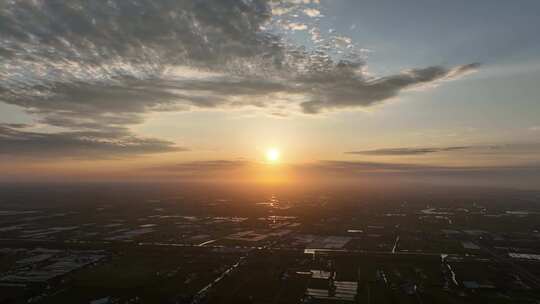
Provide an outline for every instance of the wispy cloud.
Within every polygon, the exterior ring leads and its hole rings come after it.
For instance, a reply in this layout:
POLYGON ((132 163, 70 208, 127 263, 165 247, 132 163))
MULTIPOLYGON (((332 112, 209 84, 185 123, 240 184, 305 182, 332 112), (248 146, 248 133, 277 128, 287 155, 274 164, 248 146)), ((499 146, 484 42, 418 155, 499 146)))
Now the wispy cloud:
MULTIPOLYGON (((318 172, 323 176, 329 173, 340 173, 346 175, 350 175, 380 173, 448 173, 485 172, 524 171, 535 171, 540 165, 540 163, 525 165, 501 166, 447 166, 403 163, 389 162, 349 161, 326 160, 309 163, 299 164, 282 164, 281 170, 287 170, 292 169, 294 173, 299 174, 307 172, 311 173, 318 172)), ((236 171, 246 169, 266 168, 264 164, 248 160, 207 160, 205 161, 192 161, 144 168, 143 171, 154 172, 189 174, 212 174, 218 172, 236 171)))
POLYGON ((207 161, 195 161, 180 163, 169 165, 165 165, 146 168, 146 170, 158 172, 175 172, 187 174, 200 173, 214 173, 217 171, 221 171, 236 170, 241 169, 245 167, 253 165, 254 163, 248 161, 242 160, 209 160, 207 161))
POLYGON ((344 152, 347 154, 370 155, 384 156, 387 155, 419 155, 443 152, 457 151, 464 150, 472 148, 471 146, 451 146, 449 147, 410 147, 396 148, 376 149, 372 150, 352 151, 344 152))
MULTIPOLYGON (((538 188, 540 184, 540 163, 509 166, 444 166, 400 163, 353 161, 319 161, 319 162, 291 165, 284 165, 280 170, 292 173, 290 177, 300 182, 317 180, 321 181, 334 182, 338 179, 353 180, 359 179, 370 180, 381 178, 387 183, 394 182, 419 182, 451 184, 513 187, 538 188)), ((213 161, 198 161, 144 168, 136 173, 142 176, 149 175, 157 178, 162 177, 168 179, 174 178, 191 180, 192 178, 227 181, 242 181, 248 171, 252 182, 253 172, 263 173, 267 171, 261 164, 247 160, 215 160, 213 161)))
POLYGON ((514 157, 536 154, 540 152, 540 144, 536 140, 531 142, 518 142, 510 143, 488 144, 482 144, 459 146, 433 147, 407 147, 387 148, 367 150, 350 151, 344 152, 344 154, 374 156, 411 156, 450 152, 457 152, 469 151, 472 153, 479 155, 514 155, 514 157))

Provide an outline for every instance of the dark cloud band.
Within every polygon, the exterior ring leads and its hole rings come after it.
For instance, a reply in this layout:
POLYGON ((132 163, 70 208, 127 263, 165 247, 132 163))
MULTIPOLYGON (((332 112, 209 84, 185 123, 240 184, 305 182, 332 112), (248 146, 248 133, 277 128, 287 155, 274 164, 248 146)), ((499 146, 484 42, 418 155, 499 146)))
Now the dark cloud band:
POLYGON ((428 147, 406 148, 396 148, 380 149, 357 151, 351 151, 345 152, 346 154, 369 155, 379 156, 402 155, 419 155, 435 153, 442 152, 446 152, 464 150, 472 148, 471 146, 452 146, 450 147, 428 147))
POLYGON ((97 159, 114 158, 139 155, 153 153, 159 153, 188 150, 186 148, 178 147, 170 142, 156 139, 135 137, 127 132, 123 132, 116 130, 109 132, 100 131, 45 133, 34 132, 23 129, 29 126, 24 125, 0 124, 0 156, 18 157, 61 158, 82 158, 97 159))

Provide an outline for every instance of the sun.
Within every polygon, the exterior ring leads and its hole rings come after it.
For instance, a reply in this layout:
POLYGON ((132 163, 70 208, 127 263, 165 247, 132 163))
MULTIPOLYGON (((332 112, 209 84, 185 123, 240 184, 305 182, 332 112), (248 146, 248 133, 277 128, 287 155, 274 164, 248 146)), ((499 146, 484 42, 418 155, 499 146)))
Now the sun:
POLYGON ((280 157, 280 152, 278 149, 274 148, 271 148, 266 151, 266 157, 267 161, 271 163, 275 163, 279 161, 280 157))

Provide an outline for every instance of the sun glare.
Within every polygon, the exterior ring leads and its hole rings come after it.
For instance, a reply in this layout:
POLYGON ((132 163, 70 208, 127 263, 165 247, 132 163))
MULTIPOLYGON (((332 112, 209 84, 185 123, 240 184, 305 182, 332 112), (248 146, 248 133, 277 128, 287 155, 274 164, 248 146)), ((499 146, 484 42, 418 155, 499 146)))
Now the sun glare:
POLYGON ((270 148, 272 149, 268 149, 266 153, 266 158, 268 162, 275 163, 279 161, 280 156, 280 152, 279 150, 275 148, 270 148))

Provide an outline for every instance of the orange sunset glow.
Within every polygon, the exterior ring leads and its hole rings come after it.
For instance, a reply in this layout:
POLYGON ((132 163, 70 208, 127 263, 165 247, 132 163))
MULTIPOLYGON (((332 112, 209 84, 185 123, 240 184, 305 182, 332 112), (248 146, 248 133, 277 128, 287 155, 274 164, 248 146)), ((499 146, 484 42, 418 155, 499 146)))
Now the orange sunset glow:
POLYGON ((0 0, 0 304, 477 304, 540 304, 540 38, 540 0, 27 0, 0 0))

